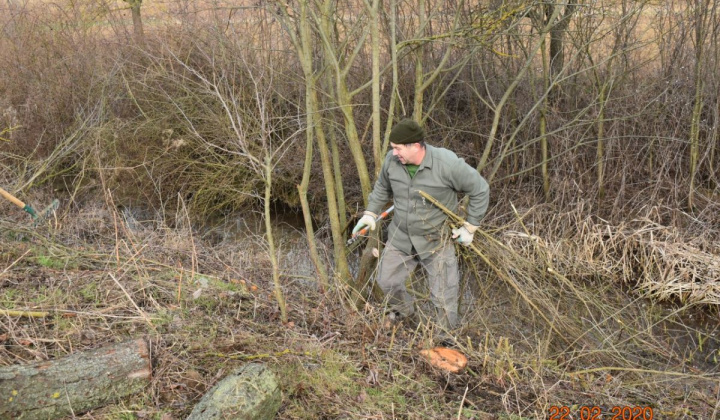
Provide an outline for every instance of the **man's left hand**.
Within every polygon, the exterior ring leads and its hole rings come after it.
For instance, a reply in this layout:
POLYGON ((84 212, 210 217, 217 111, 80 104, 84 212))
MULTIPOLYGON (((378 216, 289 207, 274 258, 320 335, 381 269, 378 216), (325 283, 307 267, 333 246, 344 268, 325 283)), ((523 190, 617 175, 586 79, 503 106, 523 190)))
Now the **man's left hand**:
POLYGON ((464 246, 469 246, 472 242, 474 237, 474 233, 479 228, 466 222, 460 228, 452 229, 452 238, 456 240, 459 243, 464 246))

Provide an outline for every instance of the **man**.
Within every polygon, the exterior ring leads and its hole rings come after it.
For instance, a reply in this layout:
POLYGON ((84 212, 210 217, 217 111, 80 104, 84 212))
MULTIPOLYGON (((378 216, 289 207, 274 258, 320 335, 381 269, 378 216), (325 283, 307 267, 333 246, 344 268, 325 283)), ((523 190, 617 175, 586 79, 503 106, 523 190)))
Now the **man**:
POLYGON ((354 229, 353 234, 367 226, 374 231, 376 218, 386 203, 392 198, 395 206, 395 214, 389 227, 387 244, 381 260, 377 280, 378 284, 385 293, 392 316, 407 317, 414 315, 414 303, 405 286, 405 282, 419 262, 427 271, 431 300, 436 309, 437 324, 445 330, 453 330, 458 324, 459 269, 454 246, 448 239, 447 230, 444 226, 447 217, 442 210, 422 197, 417 191, 425 192, 453 211, 458 207, 458 191, 469 197, 468 213, 465 225, 452 230, 452 238, 466 246, 470 244, 481 219, 487 210, 489 199, 489 186, 485 179, 473 168, 451 151, 425 144, 425 131, 413 120, 405 119, 392 128, 389 139, 392 150, 386 156, 374 187, 368 199, 368 207, 354 229))

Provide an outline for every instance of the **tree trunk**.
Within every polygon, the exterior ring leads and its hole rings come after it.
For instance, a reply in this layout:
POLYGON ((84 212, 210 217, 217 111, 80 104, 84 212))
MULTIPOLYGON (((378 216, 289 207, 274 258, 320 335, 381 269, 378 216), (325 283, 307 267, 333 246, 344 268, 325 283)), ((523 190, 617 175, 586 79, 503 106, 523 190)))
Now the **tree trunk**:
POLYGON ((265 163, 265 192, 263 206, 264 204, 264 218, 269 256, 271 262, 273 277, 274 291, 281 315, 281 320, 285 325, 288 321, 285 299, 281 284, 279 263, 277 258, 273 232, 272 228, 271 213, 270 209, 272 204, 271 202, 272 178, 273 165, 270 156, 266 156, 265 163))
MULTIPOLYGON (((389 134, 394 123, 395 109, 396 102, 398 101, 398 91, 399 79, 398 68, 396 27, 397 9, 397 0, 391 0, 389 14, 390 18, 390 31, 389 54, 391 58, 392 76, 392 83, 390 91, 389 107, 387 111, 387 119, 380 156, 375 156, 375 165, 374 172, 376 176, 379 173, 385 153, 388 149, 389 143, 389 134)), ((400 114, 405 114, 405 111, 400 114)))
POLYGON ((598 187, 598 196, 601 201, 605 198, 605 151, 604 134, 605 128, 604 124, 605 116, 606 92, 607 84, 603 84, 600 88, 599 96, 598 100, 599 106, 598 116, 596 125, 597 129, 596 165, 596 171, 598 187))
POLYGON ((144 43, 144 32, 141 15, 140 5, 138 4, 132 7, 132 14, 134 33, 136 39, 138 43, 144 43))
POLYGON ((334 172, 335 180, 336 192, 338 207, 338 215, 340 222, 340 226, 347 226, 347 206, 345 198, 342 174, 342 167, 345 160, 340 158, 340 153, 334 128, 328 131, 328 135, 331 148, 332 163, 334 172))
POLYGON ((550 42, 549 46, 550 64, 550 78, 553 79, 557 78, 562 71, 565 63, 564 48, 564 41, 565 25, 558 25, 558 27, 553 28, 550 32, 550 42))
MULTIPOLYGON (((541 148, 541 172, 543 183, 543 191, 546 202, 550 202, 550 185, 548 164, 549 158, 547 127, 547 116, 549 104, 549 94, 544 94, 540 108, 539 125, 539 133, 541 148)), ((543 73, 544 87, 543 91, 547 92, 553 84, 552 76, 548 67, 548 61, 545 52, 545 48, 543 44, 541 52, 543 73)), ((550 62, 552 64, 552 55, 550 62)), ((543 43, 544 44, 544 36, 543 43)))
MULTIPOLYGON (((423 73, 423 61, 424 57, 423 50, 424 46, 421 45, 415 52, 416 61, 415 66, 415 84, 413 108, 413 118, 417 123, 422 124, 423 110, 423 73)), ((421 29, 418 35, 421 39, 425 33, 426 18, 425 1, 423 0, 419 0, 418 5, 418 10, 419 16, 418 27, 421 29)))
POLYGON ((706 36, 706 23, 708 14, 709 0, 696 0, 694 3, 695 11, 695 53, 694 76, 695 87, 693 113, 692 111, 690 134, 690 179, 687 203, 688 211, 692 212, 695 204, 694 199, 696 184, 696 178, 699 164, 700 132, 701 117, 703 106, 703 93, 704 83, 702 71, 704 63, 704 44, 706 36))
MULTIPOLYGON (((334 253, 336 273, 342 281, 349 285, 354 289, 355 285, 354 280, 350 273, 345 250, 345 242, 342 234, 344 229, 340 224, 335 183, 332 166, 331 154, 322 130, 316 130, 316 136, 320 157, 327 201, 328 215, 330 223, 334 253)), ((313 109, 317 109, 317 93, 314 91, 310 91, 313 109)), ((314 116, 315 127, 319 127, 321 123, 321 117, 316 113, 314 116)))
POLYGON ((0 368, 0 389, 3 395, 0 405, 0 419, 53 419, 78 414, 107 404, 120 398, 142 391, 149 383, 152 371, 149 348, 145 340, 139 339, 78 353, 52 361, 44 361, 26 365, 16 365, 0 368))
MULTIPOLYGON (((312 166, 313 145, 314 139, 314 133, 319 130, 323 130, 322 126, 315 127, 314 122, 314 116, 317 111, 313 102, 311 92, 315 91, 315 80, 312 76, 312 63, 305 60, 302 64, 307 67, 304 70, 306 77, 305 85, 306 127, 306 152, 303 170, 302 180, 298 187, 305 225, 305 231, 311 258, 315 266, 319 281, 320 286, 323 291, 327 290, 329 284, 329 280, 327 272, 323 263, 321 262, 315 239, 311 213, 307 197, 312 166)), ((306 8, 303 7, 301 12, 300 37, 299 43, 296 47, 301 57, 305 56, 300 52, 312 50, 309 33, 309 25, 306 8)))
MULTIPOLYGON (((322 40, 323 38, 326 55, 335 71, 335 90, 337 105, 344 118, 344 125, 347 142, 350 152, 357 169, 365 207, 367 204, 367 198, 371 192, 372 186, 367 165, 356 126, 354 115, 352 98, 358 92, 350 92, 348 88, 347 76, 357 56, 355 52, 346 57, 337 47, 342 43, 338 38, 338 33, 335 28, 336 22, 335 2, 326 0, 323 6, 322 13, 316 22, 317 22, 322 40)), ((358 46, 358 48, 365 41, 363 36, 358 46)))
POLYGON ((372 121, 373 127, 372 132, 373 160, 376 170, 382 164, 383 151, 381 148, 381 123, 380 70, 380 41, 381 43, 379 28, 379 0, 373 0, 373 5, 367 4, 368 10, 370 17, 371 32, 372 76, 372 121))
MULTIPOLYGON (((549 52, 550 58, 550 77, 552 81, 549 94, 550 102, 554 104, 558 100, 559 77, 565 67, 564 44, 565 33, 570 23, 570 18, 575 11, 576 5, 569 2, 564 8, 562 15, 558 15, 558 20, 551 28, 549 32, 550 36, 549 52)), ((560 3, 552 5, 546 12, 549 24, 552 21, 552 15, 556 12, 552 9, 561 9, 560 3)))
POLYGON ((141 11, 142 0, 125 0, 130 6, 132 16, 134 36, 138 44, 144 44, 144 30, 142 22, 141 11))
POLYGON ((372 295, 378 302, 382 302, 384 294, 375 281, 370 284, 370 279, 373 273, 377 271, 379 255, 381 257, 383 250, 383 243, 381 240, 382 222, 379 222, 375 230, 369 233, 369 237, 361 256, 358 272, 356 279, 357 288, 360 290, 364 299, 369 299, 372 295), (372 249, 376 249, 377 257, 372 249))

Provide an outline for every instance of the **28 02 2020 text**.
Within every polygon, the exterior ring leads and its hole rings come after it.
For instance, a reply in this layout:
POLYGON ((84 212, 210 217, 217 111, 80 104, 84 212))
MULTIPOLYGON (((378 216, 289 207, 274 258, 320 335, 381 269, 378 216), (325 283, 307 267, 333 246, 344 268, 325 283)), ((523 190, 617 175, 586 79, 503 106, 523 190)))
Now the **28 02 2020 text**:
POLYGON ((605 410, 599 406, 592 406, 588 405, 571 408, 567 406, 550 406, 548 416, 548 420, 571 420, 575 419, 586 420, 653 420, 653 407, 648 407, 614 406, 605 410))

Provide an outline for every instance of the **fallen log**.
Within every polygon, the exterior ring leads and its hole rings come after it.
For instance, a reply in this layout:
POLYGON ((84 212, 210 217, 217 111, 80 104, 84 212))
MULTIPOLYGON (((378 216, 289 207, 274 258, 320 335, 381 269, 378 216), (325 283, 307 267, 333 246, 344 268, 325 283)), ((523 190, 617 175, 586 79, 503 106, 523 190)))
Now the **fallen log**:
POLYGON ((106 405, 118 399, 142 391, 148 384, 152 373, 150 355, 146 341, 139 339, 93 350, 76 353, 56 360, 39 362, 27 365, 15 365, 0 368, 0 419, 54 419, 77 414, 106 405))

